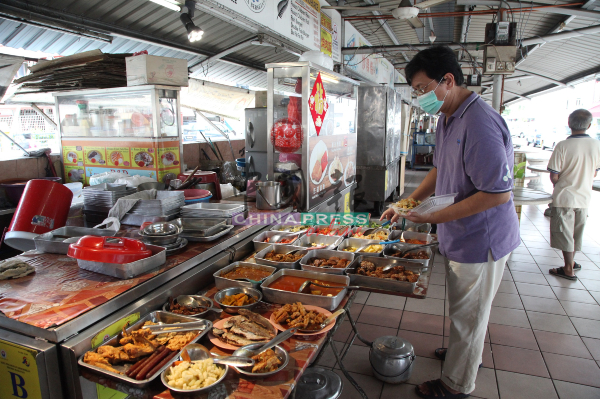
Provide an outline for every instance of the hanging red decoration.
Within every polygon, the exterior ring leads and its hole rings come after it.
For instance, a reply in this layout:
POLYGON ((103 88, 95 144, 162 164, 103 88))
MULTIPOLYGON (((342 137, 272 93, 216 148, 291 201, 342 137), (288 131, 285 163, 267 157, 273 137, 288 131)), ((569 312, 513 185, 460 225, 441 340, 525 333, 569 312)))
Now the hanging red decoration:
POLYGON ((287 118, 281 118, 275 122, 271 130, 271 141, 275 149, 276 150, 283 153, 291 153, 295 152, 301 148, 303 141, 303 132, 301 124, 298 120, 287 118))
POLYGON ((309 108, 311 112, 312 119, 314 123, 317 135, 318 136, 323 125, 324 120, 328 109, 328 106, 325 89, 321 78, 321 74, 319 73, 315 81, 309 100, 309 108))

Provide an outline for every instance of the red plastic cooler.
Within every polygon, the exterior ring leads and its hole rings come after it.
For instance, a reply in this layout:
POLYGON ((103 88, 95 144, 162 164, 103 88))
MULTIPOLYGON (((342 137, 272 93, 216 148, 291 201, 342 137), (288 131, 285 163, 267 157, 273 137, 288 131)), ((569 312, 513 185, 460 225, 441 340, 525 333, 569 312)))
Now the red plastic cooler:
POLYGON ((71 190, 59 183, 41 179, 33 179, 28 182, 16 210, 4 240, 9 246, 22 251, 35 249, 34 237, 61 227, 65 226, 69 212, 73 194, 71 190))

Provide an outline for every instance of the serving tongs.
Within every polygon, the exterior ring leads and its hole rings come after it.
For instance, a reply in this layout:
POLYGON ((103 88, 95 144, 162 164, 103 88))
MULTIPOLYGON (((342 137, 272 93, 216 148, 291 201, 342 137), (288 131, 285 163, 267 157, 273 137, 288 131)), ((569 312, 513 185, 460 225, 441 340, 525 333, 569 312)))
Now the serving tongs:
POLYGON ((207 329, 207 324, 203 321, 199 321, 197 322, 193 322, 172 324, 150 325, 144 326, 143 330, 144 329, 150 329, 151 333, 156 335, 165 333, 178 332, 183 332, 201 330, 201 331, 207 329))
POLYGON ((340 289, 357 290, 360 288, 357 286, 330 286, 321 284, 308 280, 307 279, 300 287, 296 293, 312 294, 310 291, 310 285, 333 289, 340 289))
POLYGON ((181 360, 189 362, 199 361, 210 358, 213 358, 213 363, 233 366, 238 367, 249 367, 254 365, 255 361, 249 357, 233 356, 227 356, 213 355, 205 346, 195 343, 186 345, 181 353, 181 360), (194 356, 194 360, 192 360, 188 351, 192 352, 194 356))

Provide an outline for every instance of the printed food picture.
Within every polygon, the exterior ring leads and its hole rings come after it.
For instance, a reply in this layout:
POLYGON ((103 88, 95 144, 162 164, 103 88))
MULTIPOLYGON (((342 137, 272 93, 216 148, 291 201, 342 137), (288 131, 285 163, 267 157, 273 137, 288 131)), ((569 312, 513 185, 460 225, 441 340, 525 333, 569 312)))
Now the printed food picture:
POLYGON ((162 164, 166 166, 174 165, 178 165, 179 163, 176 156, 173 152, 169 151, 165 153, 161 156, 161 158, 162 164))
POLYGON ((76 163, 77 161, 77 154, 75 152, 71 151, 70 150, 67 154, 67 158, 68 162, 72 163, 76 163))
POLYGON ((152 155, 151 155, 147 152, 139 152, 134 156, 134 160, 137 166, 142 167, 148 167, 153 165, 154 160, 152 155))
POLYGON ((354 162, 350 161, 349 161, 346 167, 344 175, 345 185, 349 185, 354 181, 355 175, 356 174, 354 162))
POLYGON ((106 162, 103 159, 102 155, 99 151, 95 150, 92 150, 87 153, 87 159, 92 163, 100 164, 104 164, 106 162))
POLYGON ((329 177, 330 181, 332 184, 336 184, 341 181, 341 180, 343 176, 343 166, 341 160, 336 156, 331 164, 329 168, 329 177))
POLYGON ((121 166, 121 165, 125 166, 129 166, 129 162, 126 162, 124 156, 121 152, 117 151, 114 151, 110 153, 110 160, 113 165, 117 166, 121 166))
POLYGON ((310 161, 311 179, 313 183, 317 185, 320 184, 324 177, 325 173, 327 169, 328 161, 328 152, 326 144, 323 141, 319 141, 313 150, 310 161))

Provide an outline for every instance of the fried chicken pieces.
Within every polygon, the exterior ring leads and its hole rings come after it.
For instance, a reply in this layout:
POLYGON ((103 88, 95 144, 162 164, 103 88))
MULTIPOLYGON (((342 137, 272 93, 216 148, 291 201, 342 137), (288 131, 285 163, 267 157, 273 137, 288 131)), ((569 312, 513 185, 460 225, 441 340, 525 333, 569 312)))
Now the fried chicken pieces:
POLYGON ((283 325, 287 325, 289 328, 296 327, 303 329, 313 329, 313 327, 318 326, 328 318, 324 314, 311 310, 306 310, 300 301, 296 303, 285 305, 274 313, 274 317, 276 322, 283 325))
POLYGON ((417 282, 419 278, 419 275, 407 270, 402 266, 397 266, 388 270, 383 273, 383 267, 376 267, 372 262, 368 261, 362 261, 356 273, 360 275, 386 279, 390 279, 400 281, 407 281, 411 283, 417 282))
POLYGON ((282 361, 278 358, 276 354, 272 349, 269 349, 257 355, 250 357, 256 362, 252 369, 252 373, 265 373, 274 371, 279 368, 282 363, 282 361))
POLYGON ((153 354, 159 346, 164 345, 171 351, 178 351, 190 342, 198 333, 198 331, 164 333, 157 336, 143 327, 156 324, 148 320, 141 328, 130 333, 125 330, 126 326, 122 327, 122 336, 119 341, 120 346, 105 345, 99 347, 94 351, 87 352, 84 357, 84 362, 91 365, 122 375, 123 373, 112 367, 112 365, 134 362, 143 357, 153 354))

